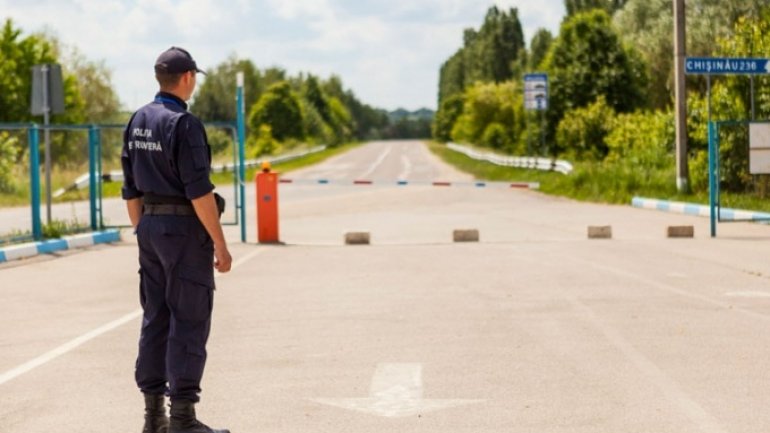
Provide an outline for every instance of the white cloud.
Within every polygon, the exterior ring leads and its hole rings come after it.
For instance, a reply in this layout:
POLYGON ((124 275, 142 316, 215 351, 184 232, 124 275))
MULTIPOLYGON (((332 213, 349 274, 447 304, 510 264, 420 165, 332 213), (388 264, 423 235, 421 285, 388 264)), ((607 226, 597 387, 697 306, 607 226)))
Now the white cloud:
POLYGON ((286 19, 313 18, 331 18, 334 14, 334 9, 328 0, 267 0, 267 5, 280 17, 286 19))
POLYGON ((337 74, 365 103, 390 109, 400 106, 413 109, 423 106, 435 107, 439 66, 462 45, 463 30, 468 27, 479 27, 491 3, 503 8, 518 7, 526 38, 531 38, 537 28, 546 27, 556 33, 563 14, 563 0, 413 0, 26 0, 0 0, 0 18, 9 17, 27 33, 49 27, 65 43, 76 47, 91 60, 103 60, 113 71, 114 83, 121 99, 130 110, 151 99, 156 87, 152 74, 152 65, 160 52, 172 45, 182 46, 190 50, 202 68, 211 68, 235 52, 239 57, 252 59, 259 67, 280 66, 292 73, 304 71, 323 76, 337 74))

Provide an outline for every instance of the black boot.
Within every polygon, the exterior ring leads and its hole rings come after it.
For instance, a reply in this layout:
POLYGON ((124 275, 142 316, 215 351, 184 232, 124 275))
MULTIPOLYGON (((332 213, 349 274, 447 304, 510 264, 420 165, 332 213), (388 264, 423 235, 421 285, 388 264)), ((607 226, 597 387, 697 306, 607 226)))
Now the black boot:
POLYGON ((169 420, 166 415, 165 410, 165 399, 164 395, 158 395, 144 394, 145 406, 145 421, 143 429, 143 433, 167 433, 169 424, 169 420))
POLYGON ((170 422, 168 433, 231 433, 226 429, 219 430, 210 428, 196 419, 196 416, 193 402, 185 400, 171 401, 170 422))

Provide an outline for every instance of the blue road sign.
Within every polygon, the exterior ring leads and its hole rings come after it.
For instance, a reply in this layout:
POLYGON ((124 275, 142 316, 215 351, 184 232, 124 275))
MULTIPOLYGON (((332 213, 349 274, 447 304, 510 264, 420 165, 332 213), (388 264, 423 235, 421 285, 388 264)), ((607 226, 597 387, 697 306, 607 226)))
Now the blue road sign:
POLYGON ((738 75, 745 74, 750 75, 770 73, 770 59, 764 58, 702 58, 688 57, 685 62, 685 70, 686 74, 714 75, 738 75))
POLYGON ((548 106, 548 78, 547 74, 538 73, 534 74, 526 74, 524 77, 524 95, 525 109, 532 110, 545 110, 548 106))

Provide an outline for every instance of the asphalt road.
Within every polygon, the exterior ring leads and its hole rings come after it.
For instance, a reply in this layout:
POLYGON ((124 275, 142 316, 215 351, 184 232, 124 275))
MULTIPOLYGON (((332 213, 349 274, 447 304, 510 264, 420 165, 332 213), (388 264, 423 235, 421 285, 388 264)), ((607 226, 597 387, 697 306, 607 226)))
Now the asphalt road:
MULTIPOLYGON (((237 227, 226 229, 236 263, 233 272, 218 277, 213 328, 199 414, 204 422, 238 432, 592 432, 763 433, 770 425, 770 349, 766 335, 770 319, 770 227, 740 223, 720 226, 720 238, 709 239, 706 219, 614 206, 584 204, 527 191, 497 188, 343 185, 349 180, 365 177, 393 182, 405 173, 408 180, 468 180, 434 159, 419 142, 373 143, 291 177, 337 179, 340 185, 281 185, 281 236, 287 246, 241 245, 237 227), (371 230, 373 246, 343 246, 342 233, 354 229, 371 230), (479 228, 481 243, 452 244, 451 231, 457 228, 479 228), (696 239, 665 239, 666 225, 694 224, 696 239), (613 240, 587 240, 586 225, 613 225, 613 240)), ((3 433, 134 431, 141 429, 143 402, 132 381, 139 325, 136 247, 129 232, 122 243, 0 266, 0 429, 3 433)))

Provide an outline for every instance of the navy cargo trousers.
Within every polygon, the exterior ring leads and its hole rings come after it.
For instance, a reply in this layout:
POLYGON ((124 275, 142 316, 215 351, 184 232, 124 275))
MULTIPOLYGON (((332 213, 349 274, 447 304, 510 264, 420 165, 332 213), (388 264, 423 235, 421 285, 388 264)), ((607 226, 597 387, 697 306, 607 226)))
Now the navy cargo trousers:
POLYGON ((200 384, 206 360, 206 345, 210 330, 214 285, 213 262, 213 242, 196 216, 156 215, 143 215, 137 227, 140 269, 140 301, 144 311, 135 374, 136 382, 142 392, 149 394, 168 394, 172 400, 186 400, 194 402, 199 401, 200 384))

